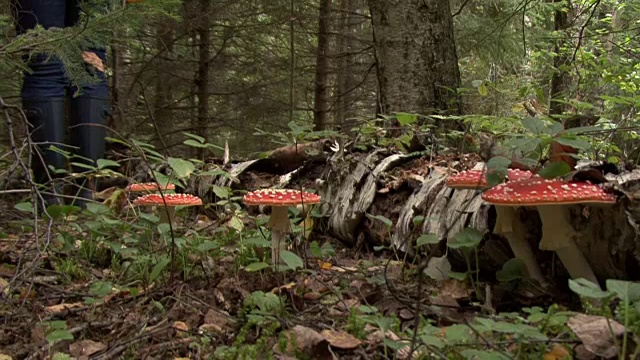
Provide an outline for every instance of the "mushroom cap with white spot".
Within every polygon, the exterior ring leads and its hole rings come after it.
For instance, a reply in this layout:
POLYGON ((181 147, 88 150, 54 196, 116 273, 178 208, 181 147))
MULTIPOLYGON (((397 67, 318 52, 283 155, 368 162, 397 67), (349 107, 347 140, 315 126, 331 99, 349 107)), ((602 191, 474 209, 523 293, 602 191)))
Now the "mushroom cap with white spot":
POLYGON ((286 189, 261 189, 259 190, 253 191, 246 194, 243 199, 244 203, 248 205, 284 206, 295 206, 299 204, 316 204, 320 203, 320 196, 312 193, 298 190, 286 189))
MULTIPOLYGON (((486 180, 486 170, 468 170, 447 178, 447 186, 456 189, 480 189, 488 187, 488 184, 486 180)), ((510 181, 514 181, 522 179, 527 179, 538 175, 535 175, 530 171, 515 169, 508 169, 507 178, 510 181)))
POLYGON ((616 204, 616 196, 606 192, 600 187, 589 182, 565 181, 558 179, 531 178, 500 184, 488 190, 482 194, 482 199, 489 203, 500 206, 525 206, 579 204, 582 203, 616 204))
POLYGON ((145 206, 152 205, 160 205, 164 206, 166 201, 166 206, 195 206, 202 205, 202 200, 198 197, 193 195, 187 194, 164 194, 164 202, 161 194, 149 194, 136 198, 133 203, 135 205, 141 205, 145 206))

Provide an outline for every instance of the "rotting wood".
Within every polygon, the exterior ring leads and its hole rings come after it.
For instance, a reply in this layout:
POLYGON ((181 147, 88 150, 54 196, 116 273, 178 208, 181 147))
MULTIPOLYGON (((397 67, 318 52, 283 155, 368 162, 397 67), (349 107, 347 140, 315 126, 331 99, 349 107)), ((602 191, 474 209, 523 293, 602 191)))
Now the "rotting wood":
MULTIPOLYGON (((319 222, 327 226, 322 229, 348 245, 353 245, 362 234, 377 233, 373 228, 381 225, 374 222, 364 222, 366 212, 397 219, 389 237, 385 235, 385 243, 411 255, 415 253, 415 240, 422 234, 434 233, 441 242, 436 246, 426 247, 427 252, 445 248, 447 240, 467 226, 490 234, 494 216, 490 206, 482 201, 479 192, 471 190, 454 190, 446 187, 447 168, 433 166, 420 184, 407 191, 407 187, 396 193, 392 186, 383 196, 377 192, 390 182, 389 178, 396 182, 399 177, 392 175, 404 163, 416 158, 406 155, 390 154, 384 150, 376 150, 367 154, 359 153, 347 154, 340 158, 334 157, 323 162, 315 162, 310 166, 325 170, 318 183, 324 205, 319 208, 326 220, 319 222), (395 204, 401 203, 392 209, 388 207, 389 196, 395 196, 395 204), (417 228, 413 220, 418 216, 424 216, 423 224, 417 228)), ((581 235, 576 241, 599 278, 640 279, 640 240, 637 234, 640 222, 640 170, 612 177, 608 175, 609 184, 628 192, 628 197, 612 207, 601 207, 574 205, 571 210, 571 222, 581 235)), ((535 208, 519 208, 516 213, 523 218, 523 230, 532 245, 536 250, 540 235, 540 223, 535 208)), ((480 268, 495 268, 496 263, 503 263, 506 254, 495 254, 493 250, 484 251, 484 247, 488 246, 495 250, 496 241, 508 250, 505 240, 492 234, 490 242, 482 242, 480 250, 480 268)), ((260 159, 232 165, 230 172, 232 179, 218 178, 212 183, 229 186, 233 179, 245 173, 258 172, 254 164, 260 159)), ((291 182, 291 174, 299 171, 297 167, 292 173, 273 177, 273 186, 285 186, 291 182)), ((449 249, 449 256, 453 266, 464 264, 463 253, 449 249)), ((548 259, 547 253, 537 250, 537 257, 548 259)), ((412 173, 411 162, 402 171, 412 173)), ((364 239, 376 244, 381 239, 364 239)), ((547 271, 552 268, 550 264, 544 264, 547 271)), ((233 187, 244 188, 243 183, 233 187)), ((416 181, 415 177, 404 181, 416 181)), ((556 268, 563 270, 557 262, 556 268)), ((477 163, 476 168, 483 167, 477 163)))

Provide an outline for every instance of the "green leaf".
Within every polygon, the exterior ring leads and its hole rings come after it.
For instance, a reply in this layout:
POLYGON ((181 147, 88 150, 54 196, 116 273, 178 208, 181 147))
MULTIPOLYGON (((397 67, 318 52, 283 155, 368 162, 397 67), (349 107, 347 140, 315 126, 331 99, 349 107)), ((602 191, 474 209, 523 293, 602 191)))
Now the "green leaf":
POLYGON ((561 177, 567 174, 571 171, 571 167, 567 163, 563 162, 555 162, 549 163, 544 168, 539 171, 539 175, 547 179, 552 179, 556 178, 561 177))
POLYGON ((425 217, 420 215, 413 218, 412 222, 414 226, 417 226, 423 223, 425 218, 423 218, 425 217))
POLYGON ((303 268, 304 264, 302 259, 297 255, 290 251, 284 250, 280 252, 280 257, 290 269, 294 270, 297 268, 303 268))
POLYGON ((155 266, 153 268, 150 275, 149 280, 151 282, 152 282, 157 278, 170 262, 169 258, 165 256, 161 256, 155 266))
POLYGON ((212 188, 212 190, 217 197, 225 199, 229 197, 230 193, 228 188, 215 185, 213 185, 212 188))
POLYGON ((486 179, 489 186, 494 186, 503 182, 508 173, 508 167, 511 163, 511 160, 505 157, 498 156, 490 159, 487 163, 487 168, 486 179))
POLYGON ((396 114, 396 118, 401 126, 404 126, 412 124, 417 122, 417 117, 415 114, 403 113, 402 112, 396 114))
POLYGON ((86 204, 86 210, 92 214, 97 215, 108 214, 110 211, 109 207, 101 203, 92 203, 90 202, 86 204))
POLYGON ((389 228, 391 228, 393 225, 392 221, 389 219, 381 215, 376 215, 366 214, 367 217, 372 220, 377 220, 382 222, 389 228))
POLYGON ((471 249, 475 248, 479 245, 483 238, 483 233, 475 229, 470 228, 466 228, 460 232, 453 237, 453 239, 449 239, 447 246, 454 249, 464 248, 471 249))
POLYGON ((189 146, 196 148, 206 148, 210 147, 206 144, 202 144, 204 143, 197 142, 191 139, 188 139, 184 141, 183 144, 189 146))
POLYGON ((435 234, 422 234, 416 241, 416 246, 419 247, 428 244, 437 244, 441 241, 440 240, 435 234))
POLYGON ((554 140, 562 145, 569 146, 579 150, 588 150, 591 148, 591 144, 588 142, 584 140, 572 138, 562 137, 556 137, 558 138, 554 138, 554 140))
POLYGON ((105 137, 105 141, 113 143, 118 143, 123 145, 127 147, 130 147, 129 143, 126 143, 128 142, 116 138, 110 137, 105 137))
POLYGON ((544 129, 544 133, 550 135, 550 136, 554 136, 564 131, 564 127, 561 123, 557 122, 553 122, 552 124, 544 129))
POLYGON ((451 345, 461 344, 466 343, 473 340, 473 333, 469 326, 460 324, 456 324, 448 327, 445 333, 445 338, 447 343, 451 345))
POLYGON ((22 212, 30 213, 34 213, 34 208, 31 202, 23 202, 22 203, 18 203, 15 205, 14 206, 15 209, 22 212))
POLYGON ((640 283, 611 279, 607 279, 606 284, 607 290, 615 293, 621 300, 625 300, 629 302, 634 302, 640 300, 640 283))
POLYGON ((73 359, 70 355, 63 353, 57 352, 52 356, 51 360, 71 360, 73 359))
POLYGON ((205 142, 205 138, 191 133, 185 132, 183 132, 184 135, 193 139, 194 139, 200 143, 204 143, 205 142))
POLYGON ((507 360, 511 359, 511 358, 500 353, 499 352, 483 350, 467 349, 460 352, 460 353, 465 359, 474 360, 507 360))
POLYGON ((429 276, 432 280, 440 281, 444 280, 448 278, 451 271, 452 266, 448 260, 446 255, 440 257, 432 257, 429 261, 427 267, 424 271, 425 275, 429 276))
POLYGON ((113 290, 113 283, 112 283, 108 281, 98 281, 94 283, 93 283, 90 289, 90 294, 94 295, 95 296, 103 297, 109 295, 113 290))
POLYGON ((611 293, 600 289, 599 285, 593 283, 583 278, 579 278, 574 280, 569 278, 569 288, 575 293, 583 297, 589 298, 593 298, 598 299, 605 298, 611 295, 611 293))
POLYGON ((252 272, 259 271, 269 267, 270 266, 268 263, 262 262, 255 262, 251 264, 250 264, 244 268, 245 271, 252 272))
POLYGON ((546 127, 545 123, 541 120, 537 118, 532 117, 529 117, 522 119, 522 123, 525 128, 526 128, 531 132, 536 135, 540 135, 544 132, 546 127))
POLYGON ((207 252, 211 250, 218 249, 220 248, 220 245, 217 243, 213 241, 206 241, 198 245, 197 249, 201 252, 207 252))
POLYGON ((488 95, 488 91, 486 86, 483 82, 478 88, 478 93, 482 96, 486 96, 488 95))
POLYGON ((167 159, 169 164, 179 178, 188 178, 195 169, 194 164, 186 160, 181 159, 177 158, 170 157, 167 159))
POLYGON ((449 277, 456 280, 462 281, 466 280, 468 276, 468 272, 456 272, 450 271, 448 274, 449 277))
POLYGON ((496 277, 498 281, 503 282, 508 282, 524 278, 526 277, 527 271, 526 267, 524 263, 521 259, 513 258, 507 261, 500 270, 496 272, 496 277))
POLYGON ((432 346, 439 349, 442 349, 445 345, 444 341, 440 337, 431 335, 421 335, 420 338, 421 341, 428 346, 432 346))
POLYGON ((98 170, 99 169, 103 169, 109 167, 118 167, 121 165, 117 162, 112 160, 106 159, 98 159, 96 163, 97 163, 98 170))
POLYGON ((477 88, 478 87, 484 83, 484 81, 482 80, 473 80, 472 82, 472 86, 477 88))
POLYGON ((93 171, 97 170, 98 169, 94 166, 88 164, 77 162, 72 162, 69 164, 78 168, 82 168, 93 171))
POLYGON ((229 227, 237 231, 237 232, 241 232, 244 228, 244 224, 241 219, 237 216, 233 216, 229 221, 229 227))
POLYGON ((64 329, 65 330, 55 330, 51 332, 46 336, 46 340, 51 344, 55 343, 59 341, 68 340, 74 340, 73 336, 68 330, 64 329))

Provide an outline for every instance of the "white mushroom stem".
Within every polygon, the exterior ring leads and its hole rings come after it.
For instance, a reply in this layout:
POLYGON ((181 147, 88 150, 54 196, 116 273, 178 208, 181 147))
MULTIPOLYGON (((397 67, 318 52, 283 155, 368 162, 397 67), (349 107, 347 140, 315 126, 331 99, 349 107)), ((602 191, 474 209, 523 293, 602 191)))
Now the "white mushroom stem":
POLYGON ((516 258, 522 260, 527 269, 528 273, 531 278, 536 280, 543 286, 547 284, 537 261, 535 255, 522 230, 524 227, 516 213, 515 208, 510 206, 504 206, 496 205, 496 223, 494 229, 494 233, 502 236, 506 238, 516 258))
POLYGON ((174 224, 175 216, 175 207, 171 206, 158 205, 158 211, 161 225, 163 223, 167 223, 174 224))
POLYGON ((291 229, 288 214, 288 206, 273 206, 268 225, 271 231, 272 243, 272 264, 281 264, 280 252, 286 250, 287 247, 286 242, 286 236, 290 233, 291 229))
POLYGON ((555 251, 563 264, 573 279, 583 278, 592 282, 598 285, 598 281, 590 265, 576 244, 575 240, 580 234, 574 230, 569 221, 568 207, 561 205, 545 205, 537 207, 542 223, 542 237, 539 246, 541 250, 555 251))

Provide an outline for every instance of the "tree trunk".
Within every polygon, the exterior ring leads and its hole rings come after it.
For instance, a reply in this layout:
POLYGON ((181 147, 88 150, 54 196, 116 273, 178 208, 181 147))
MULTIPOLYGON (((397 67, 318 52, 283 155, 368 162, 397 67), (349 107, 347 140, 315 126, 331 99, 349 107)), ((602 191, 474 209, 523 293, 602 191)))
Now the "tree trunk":
POLYGON ((569 94, 571 82, 571 77, 566 68, 569 64, 571 60, 566 50, 568 43, 566 39, 568 35, 566 32, 572 21, 570 16, 571 10, 571 4, 565 0, 555 0, 556 3, 561 2, 565 3, 565 8, 556 10, 554 17, 554 29, 556 33, 561 39, 557 40, 554 49, 555 54, 554 59, 554 70, 551 81, 550 100, 550 115, 561 115, 570 108, 566 103, 555 101, 558 100, 566 100, 569 94))
POLYGON ((174 31, 169 23, 170 19, 161 19, 157 29, 157 46, 158 56, 156 74, 154 114, 156 125, 159 126, 158 134, 161 138, 156 142, 158 147, 173 143, 170 139, 165 138, 164 134, 171 133, 174 125, 173 118, 172 104, 173 100, 173 87, 170 80, 170 72, 173 65, 170 60, 172 56, 174 45, 174 31))
POLYGON ((317 131, 324 130, 327 118, 328 104, 328 95, 327 91, 328 85, 328 68, 329 36, 328 25, 331 2, 331 0, 320 0, 319 14, 318 41, 316 59, 315 86, 314 121, 314 129, 317 131))
POLYGON ((460 84, 460 75, 454 38, 452 17, 450 11, 449 1, 435 0, 369 0, 369 4, 372 20, 377 70, 379 107, 382 114, 389 114, 393 112, 414 112, 426 115, 437 113, 461 113, 459 100, 456 91, 460 84))
MULTIPOLYGON (((199 8, 200 14, 198 14, 200 20, 197 32, 199 39, 198 47, 199 51, 198 71, 196 81, 197 86, 198 108, 197 125, 196 123, 197 134, 205 139, 205 143, 208 138, 209 116, 209 92, 210 54, 210 42, 211 38, 210 21, 210 0, 199 0, 199 8)), ((199 158, 204 159, 206 149, 202 148, 197 150, 199 158)))
POLYGON ((336 85, 334 121, 334 125, 341 127, 344 123, 346 106, 345 98, 346 90, 346 81, 345 77, 347 73, 347 52, 348 52, 346 39, 349 33, 348 20, 350 16, 348 10, 349 0, 340 0, 339 15, 339 19, 337 29, 336 41, 335 68, 335 81, 336 85))

